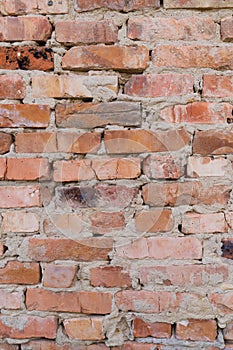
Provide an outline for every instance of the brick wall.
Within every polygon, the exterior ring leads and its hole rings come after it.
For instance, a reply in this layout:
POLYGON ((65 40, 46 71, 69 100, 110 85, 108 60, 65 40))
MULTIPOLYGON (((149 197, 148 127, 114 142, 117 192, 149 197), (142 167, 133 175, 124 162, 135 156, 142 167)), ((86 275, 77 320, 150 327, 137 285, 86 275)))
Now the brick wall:
POLYGON ((0 0, 0 206, 1 210, 0 273, 0 350, 233 350, 233 200, 232 196, 233 136, 233 44, 233 0, 0 0))

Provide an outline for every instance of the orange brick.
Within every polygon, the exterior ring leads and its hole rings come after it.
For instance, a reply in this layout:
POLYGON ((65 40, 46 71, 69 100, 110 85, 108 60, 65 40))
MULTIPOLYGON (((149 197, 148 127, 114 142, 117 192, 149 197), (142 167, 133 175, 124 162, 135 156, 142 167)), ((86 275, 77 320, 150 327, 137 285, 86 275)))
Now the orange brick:
POLYGON ((39 216, 34 213, 24 211, 8 211, 3 213, 2 214, 3 219, 2 223, 1 230, 6 233, 9 232, 25 232, 23 233, 31 232, 35 232, 39 231, 39 216))
POLYGON ((39 180, 37 179, 47 180, 50 178, 50 174, 49 163, 47 159, 31 158, 8 158, 7 161, 7 168, 6 179, 11 180, 39 180))
POLYGON ((228 292, 226 293, 212 293, 209 298, 211 303, 215 310, 215 311, 226 314, 232 314, 233 312, 233 294, 232 292, 228 292))
POLYGON ((18 316, 9 316, 3 315, 5 316, 0 316, 0 333, 1 337, 5 338, 22 339, 41 337, 51 339, 56 339, 57 323, 56 318, 52 316, 43 317, 22 315, 18 316))
POLYGON ((139 177, 141 172, 140 165, 140 159, 138 158, 110 158, 106 159, 93 159, 92 162, 92 167, 96 175, 99 180, 116 179, 128 179, 135 178, 139 177))
MULTIPOLYGON (((103 343, 98 343, 90 345, 79 345, 78 349, 77 348, 77 344, 73 344, 69 343, 59 344, 54 341, 44 340, 34 340, 36 341, 31 341, 21 345, 22 349, 23 350, 28 350, 28 347, 30 350, 110 350, 110 348, 105 346, 103 343)), ((5 348, 2 350, 19 350, 14 348, 5 349, 5 348)))
POLYGON ((0 268, 0 284, 28 284, 38 284, 40 281, 40 267, 38 263, 25 263, 17 261, 9 261, 4 268, 0 268))
MULTIPOLYGON (((233 96, 233 80, 232 76, 210 75, 205 74, 203 78, 203 96, 206 97, 227 97, 232 98, 233 96)), ((230 110, 232 109, 232 105, 224 104, 219 104, 215 106, 219 106, 218 108, 221 106, 225 106, 225 113, 227 110, 226 106, 227 108, 228 106, 229 110, 227 117, 231 119, 232 119, 232 115, 230 115, 230 110)), ((225 118, 225 114, 223 109, 222 114, 225 118)), ((217 108, 216 107, 216 111, 215 114, 217 112, 217 108)), ((219 114, 220 116, 221 111, 221 109, 219 114)))
POLYGON ((63 265, 59 264, 60 265, 54 264, 47 264, 45 267, 43 274, 43 286, 47 287, 56 288, 68 288, 72 286, 77 270, 76 266, 63 265))
POLYGON ((51 132, 40 132, 42 133, 36 132, 33 132, 29 133, 20 133, 16 134, 15 138, 15 142, 16 152, 19 153, 48 153, 55 152, 57 151, 56 138, 56 134, 51 132))
POLYGON ((65 330, 66 333, 68 337, 72 339, 87 340, 100 340, 104 339, 103 332, 103 318, 97 317, 99 318, 83 318, 67 319, 63 322, 65 330))
POLYGON ((114 22, 109 20, 93 21, 95 20, 84 20, 80 19, 73 21, 63 21, 57 22, 55 26, 56 36, 56 40, 59 42, 73 44, 82 43, 86 44, 105 43, 114 43, 118 41, 118 29, 114 22))
POLYGON ((131 282, 129 274, 127 271, 124 271, 123 267, 119 266, 99 266, 101 267, 97 267, 91 268, 90 273, 91 284, 95 287, 99 287, 101 286, 109 288, 118 287, 129 287, 131 286, 131 282))
POLYGON ((54 233, 61 233, 61 232, 67 237, 75 239, 75 240, 78 239, 83 227, 83 220, 82 216, 78 213, 63 213, 59 214, 51 213, 49 215, 49 219, 45 219, 44 222, 44 232, 50 235, 54 233))
MULTIPOLYGON (((0 158, 0 180, 5 178, 6 170, 6 158, 0 158)), ((1 134, 0 136, 1 138, 1 134)))
POLYGON ((172 230, 174 224, 172 215, 172 211, 168 209, 157 209, 155 210, 141 211, 136 213, 135 218, 135 226, 137 231, 144 232, 164 232, 172 230))
POLYGON ((18 15, 35 13, 38 14, 58 14, 67 13, 68 11, 68 4, 67 0, 53 0, 53 3, 48 4, 48 0, 40 0, 38 3, 38 0, 32 0, 29 2, 26 0, 20 0, 20 2, 16 1, 17 2, 6 0, 2 0, 2 2, 0 8, 0 12, 4 14, 5 15, 18 15))
POLYGON ((50 36, 52 31, 52 27, 50 23, 46 17, 31 17, 24 16, 20 17, 0 17, 0 33, 1 31, 0 40, 3 41, 33 41, 31 40, 40 41, 46 41, 50 36))
POLYGON ((82 153, 95 153, 100 147, 101 138, 101 134, 96 132, 90 133, 79 133, 71 132, 73 133, 67 132, 61 132, 57 134, 57 143, 58 151, 61 152, 82 153))
POLYGON ((9 152, 12 141, 12 136, 9 134, 5 134, 7 133, 0 132, 0 154, 3 154, 9 152))
POLYGON ((139 318, 135 318, 133 322, 133 333, 134 337, 140 337, 147 338, 145 337, 164 338, 170 338, 171 336, 172 329, 171 328, 171 324, 158 322, 154 323, 149 323, 139 318))
POLYGON ((54 181, 59 182, 80 181, 90 180, 95 179, 95 174, 91 166, 91 161, 87 159, 82 160, 59 161, 54 162, 54 181))
POLYGON ((211 341, 211 342, 215 341, 215 340, 217 336, 217 325, 215 320, 196 320, 192 319, 190 320, 185 320, 177 323, 176 326, 176 338, 184 340, 201 341, 211 341))
POLYGON ((40 190, 39 186, 3 186, 1 187, 0 188, 0 197, 1 199, 0 208, 17 208, 34 207, 41 206, 40 195, 40 190))
POLYGON ((233 147, 233 132, 230 130, 220 130, 222 131, 216 130, 204 130, 202 131, 196 131, 194 138, 193 145, 193 153, 204 155, 219 154, 227 154, 232 153, 233 147))
POLYGON ((91 222, 91 231, 95 233, 102 234, 114 231, 115 230, 120 230, 124 228, 125 224, 125 220, 124 216, 122 212, 100 212, 96 211, 90 215, 89 218, 91 222))
POLYGON ((25 97, 26 89, 26 85, 21 76, 14 74, 16 75, 1 75, 0 78, 0 99, 14 99, 19 100, 24 98, 25 97))

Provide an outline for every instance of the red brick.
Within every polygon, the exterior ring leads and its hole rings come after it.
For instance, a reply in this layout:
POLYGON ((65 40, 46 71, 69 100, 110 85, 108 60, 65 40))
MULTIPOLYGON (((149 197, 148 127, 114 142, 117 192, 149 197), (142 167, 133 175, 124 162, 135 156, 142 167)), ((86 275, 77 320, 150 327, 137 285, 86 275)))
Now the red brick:
POLYGON ((100 147, 101 138, 101 134, 97 132, 90 133, 62 132, 64 133, 61 132, 57 134, 57 143, 58 151, 61 152, 82 153, 86 154, 87 153, 96 153, 96 152, 100 147))
POLYGON ((90 318, 79 318, 67 319, 63 322, 65 330, 66 333, 68 337, 72 339, 87 340, 100 340, 104 339, 103 332, 103 318, 97 317, 93 318, 89 317, 90 318))
POLYGON ((18 339, 23 339, 41 337, 51 339, 56 339, 57 322, 55 317, 51 316, 44 317, 20 315, 21 316, 10 316, 2 315, 0 318, 0 333, 1 337, 4 337, 18 339))
POLYGON ((54 62, 53 64, 54 54, 50 48, 42 47, 0 47, 0 69, 10 69, 17 70, 15 69, 30 70, 43 70, 45 71, 54 69, 54 62))
POLYGON ((144 159, 143 164, 143 173, 148 177, 152 179, 177 179, 183 176, 184 174, 184 166, 180 157, 175 156, 165 154, 167 155, 151 155, 144 159))
POLYGON ((233 323, 231 322, 229 322, 223 330, 224 339, 227 340, 233 340, 233 323))
POLYGON ((155 67, 165 67, 188 68, 208 68, 219 69, 224 70, 233 69, 232 54, 233 56, 233 48, 224 46, 216 46, 194 45, 158 45, 156 49, 153 52, 152 57, 152 61, 155 67))
MULTIPOLYGON (((223 41, 228 42, 233 40, 233 19, 232 17, 228 17, 221 20, 221 37, 223 41)), ((233 8, 233 5, 232 6, 233 8)))
POLYGON ((40 195, 40 190, 39 186, 34 185, 36 186, 4 186, 0 187, 0 196, 1 200, 0 204, 0 208, 17 208, 34 207, 41 206, 40 195))
MULTIPOLYGON (((5 290, 1 289, 0 292, 0 305, 1 309, 13 309, 11 310, 21 309, 21 305, 22 295, 20 292, 9 292, 5 290)), ((1 335, 1 330, 0 332, 1 335)), ((1 329, 1 326, 0 328, 1 329)))
POLYGON ((147 338, 145 337, 164 338, 170 338, 172 329, 171 330, 171 325, 167 323, 155 322, 157 323, 149 323, 139 318, 135 318, 133 324, 133 333, 134 337, 140 337, 147 338))
POLYGON ((54 181, 59 182, 80 181, 90 180, 95 179, 95 174, 91 166, 91 161, 87 159, 86 159, 81 160, 58 161, 54 162, 54 181))
POLYGON ((125 224, 125 220, 124 216, 122 212, 100 212, 96 211, 89 216, 89 218, 91 222, 91 231, 95 233, 102 234, 114 231, 115 230, 120 230, 124 228, 125 224))
POLYGON ((98 46, 94 45, 92 46, 79 46, 71 48, 67 53, 63 56, 62 65, 64 69, 74 69, 84 71, 91 69, 110 69, 122 71, 141 71, 147 68, 149 61, 149 51, 143 46, 137 46, 139 47, 131 46, 98 46))
POLYGON ((187 123, 210 124, 223 124, 227 122, 228 118, 232 118, 232 105, 227 103, 222 103, 216 104, 218 103, 199 102, 195 102, 185 105, 176 105, 171 107, 167 107, 162 110, 160 114, 161 118, 167 122, 172 123, 183 123, 183 122, 187 123))
POLYGON ((143 346, 142 343, 130 342, 125 342, 124 344, 120 346, 116 346, 112 347, 112 350, 152 350, 156 346, 155 350, 164 350, 164 347, 161 345, 153 343, 143 343, 143 346))
POLYGON ((200 0, 164 0, 164 7, 167 8, 201 8, 205 9, 218 8, 232 8, 233 6, 232 0, 227 1, 225 0, 210 0, 206 1, 200 0))
POLYGON ((109 20, 96 21, 92 20, 82 20, 80 19, 75 21, 63 21, 57 22, 55 26, 56 36, 56 41, 64 43, 73 44, 82 43, 86 44, 105 43, 114 43, 118 41, 118 29, 114 22, 109 20))
POLYGON ((172 211, 169 209, 154 209, 156 210, 141 211, 136 213, 135 216, 135 226, 137 231, 142 232, 164 232, 172 230, 174 223, 172 215, 172 211))
POLYGON ((105 8, 112 10, 121 10, 126 11, 139 10, 147 7, 158 8, 160 7, 160 1, 158 0, 127 0, 117 0, 113 2, 110 0, 75 0, 76 10, 79 12, 85 11, 89 11, 94 9, 105 8))
MULTIPOLYGON (((231 76, 211 75, 207 75, 206 73, 203 78, 203 97, 227 97, 232 98, 233 96, 233 77, 231 76)), ((232 111, 232 105, 225 104, 221 106, 224 106, 226 107, 225 112, 229 107, 229 114, 230 112, 230 108, 232 111)), ((232 115, 228 115, 228 118, 232 119, 232 115)), ((220 108, 220 113, 221 111, 224 116, 224 109, 222 112, 220 108)), ((220 104, 215 107, 219 106, 218 109, 221 105, 220 106, 220 104)), ((216 108, 216 112, 218 111, 216 108)))
POLYGON ((0 268, 0 284, 38 284, 40 281, 40 267, 38 263, 25 263, 17 261, 9 261, 4 268, 0 268))
MULTIPOLYGON (((0 158, 0 180, 5 178, 6 170, 6 158, 0 158)), ((1 134, 0 136, 1 138, 1 134)))
POLYGON ((9 128, 13 127, 44 128, 48 126, 50 119, 50 109, 47 105, 21 104, 0 104, 0 127, 9 128))
MULTIPOLYGON (((34 75, 32 78, 32 91, 33 97, 38 98, 48 98, 46 97, 55 98, 93 98, 94 94, 97 94, 99 97, 107 94, 109 99, 116 98, 116 94, 118 90, 118 80, 116 76, 78 76, 73 74, 71 75, 34 75)), ((0 87, 1 90, 1 84, 0 87)))
MULTIPOLYGON (((25 344, 27 345, 21 344, 22 350, 72 350, 110 350, 110 348, 101 343, 98 343, 90 345, 79 345, 78 349, 77 348, 77 344, 66 343, 61 345, 53 341, 43 340, 34 340, 36 341, 31 341, 27 343, 25 344)), ((17 350, 15 349, 8 349, 11 350, 17 350)), ((9 350, 4 348, 3 350, 9 350)))
POLYGON ((131 282, 129 274, 127 271, 124 271, 123 267, 119 266, 99 266, 101 267, 97 267, 91 268, 90 273, 90 277, 91 285, 95 287, 100 287, 100 286, 109 288, 120 287, 124 288, 125 287, 129 287, 131 286, 131 282))
POLYGON ((56 134, 51 132, 32 132, 30 133, 20 133, 16 134, 15 139, 15 144, 16 152, 19 153, 48 153, 55 152, 57 151, 56 138, 56 134))
POLYGON ((31 41, 35 40, 36 41, 45 41, 51 36, 52 28, 51 24, 46 17, 31 17, 24 16, 20 17, 0 17, 0 41, 31 41))
POLYGON ((210 233, 223 233, 228 231, 228 229, 227 225, 225 221, 225 217, 223 213, 215 213, 201 214, 193 212, 189 212, 189 213, 184 214, 182 221, 182 232, 186 234, 210 233))
POLYGON ((72 260, 85 261, 104 260, 108 260, 108 254, 111 252, 113 243, 111 239, 98 239, 92 238, 88 239, 84 239, 77 241, 70 239, 48 238, 42 239, 34 238, 30 238, 29 241, 28 253, 30 258, 34 260, 40 261, 49 262, 56 260, 72 260))
POLYGON ((151 266, 145 266, 140 268, 140 281, 144 286, 149 285, 154 285, 179 286, 183 287, 190 286, 205 286, 210 285, 215 286, 225 282, 229 277, 228 268, 224 265, 214 265, 210 264, 204 265, 186 265, 182 264, 181 266, 159 266, 155 265, 151 266))
POLYGON ((202 204, 209 205, 218 205, 220 208, 225 206, 229 200, 230 188, 229 186, 219 185, 215 184, 213 185, 203 184, 197 181, 187 181, 182 183, 168 183, 164 184, 160 183, 152 183, 144 185, 142 189, 143 198, 145 203, 152 206, 167 206, 190 205, 202 204))
POLYGON ((5 15, 19 15, 35 13, 44 14, 58 14, 67 13, 68 11, 68 4, 67 0, 53 0, 53 4, 48 4, 48 0, 31 0, 29 3, 27 0, 13 1, 6 0, 2 0, 2 2, 0 8, 0 12, 4 14, 5 15))
POLYGON ((11 180, 36 180, 40 179, 47 180, 49 179, 50 175, 49 163, 47 159, 33 158, 8 158, 7 161, 7 168, 6 179, 11 180))
POLYGON ((47 287, 56 288, 68 288, 72 286, 77 270, 77 267, 75 266, 56 264, 47 264, 44 269, 43 276, 43 286, 47 287))
POLYGON ((39 231, 39 216, 34 213, 24 211, 8 211, 1 214, 3 218, 2 223, 1 230, 6 233, 9 232, 21 232, 25 233, 30 232, 35 232, 39 231))
POLYGON ((218 312, 226 314, 232 314, 233 312, 233 294, 232 292, 228 292, 226 293, 221 293, 223 294, 217 293, 212 293, 210 296, 210 301, 213 306, 216 310, 218 312))
POLYGON ((111 154, 132 153, 157 152, 162 152, 179 150, 189 144, 190 140, 189 134, 183 129, 175 129, 177 130, 159 131, 154 132, 147 130, 116 130, 106 131, 104 135, 104 141, 107 152, 111 154))
POLYGON ((206 130, 204 131, 196 131, 194 136, 193 147, 193 153, 204 155, 219 154, 227 154, 232 153, 233 147, 233 132, 230 130, 220 130, 222 131, 214 130, 206 130))
POLYGON ((137 187, 130 187, 119 185, 98 184, 95 186, 83 186, 61 187, 57 187, 57 196, 56 200, 57 206, 63 209, 65 208, 69 209, 86 208, 99 208, 102 210, 120 210, 127 207, 135 200, 137 196, 139 191, 137 187))
POLYGON ((116 252, 118 256, 126 257, 132 259, 143 259, 149 257, 155 259, 168 259, 170 258, 179 260, 188 259, 200 259, 202 256, 202 245, 201 241, 194 237, 152 237, 147 239, 145 238, 141 238, 123 246, 116 247, 116 252))
POLYGON ((189 41, 194 40, 210 40, 215 38, 216 32, 216 25, 212 19, 210 18, 192 17, 188 17, 176 19, 171 17, 170 18, 148 17, 138 17, 136 18, 130 18, 128 24, 128 38, 135 40, 140 40, 150 42, 161 40, 185 40, 189 41))
POLYGON ((106 293, 98 292, 54 292, 38 288, 34 288, 32 289, 27 289, 26 298, 26 305, 28 310, 54 311, 69 312, 74 312, 92 314, 106 314, 111 312, 112 294, 107 292, 106 293))
POLYGON ((186 95, 194 93, 193 92, 194 77, 192 75, 184 74, 183 75, 179 74, 149 74, 145 75, 133 75, 125 85, 124 93, 131 96, 138 96, 147 98, 152 97, 162 97, 181 96, 186 95))
POLYGON ((156 9, 160 7, 160 1, 158 0, 126 0, 125 3, 125 11, 142 10, 145 8, 149 7, 150 8, 156 9))
POLYGON ((89 102, 58 104, 56 107, 56 123, 58 127, 71 127, 87 129, 91 129, 97 127, 102 127, 108 125, 136 126, 140 125, 141 119, 141 112, 142 114, 140 103, 134 102, 122 102, 118 101, 107 103, 104 102, 100 103, 87 103, 89 102))
POLYGON ((187 171, 187 175, 190 177, 196 177, 196 178, 204 176, 205 177, 227 177, 228 175, 229 169, 231 169, 231 165, 230 161, 224 158, 214 158, 214 159, 210 157, 197 157, 193 156, 188 158, 187 171))
POLYGON ((5 134, 7 133, 0 132, 0 154, 4 154, 8 152, 9 152, 12 141, 12 136, 9 134, 5 134))
POLYGON ((176 325, 176 338, 179 339, 185 340, 200 341, 211 341, 211 342, 215 341, 215 340, 217 336, 217 325, 215 320, 199 320, 189 319, 191 320, 186 320, 178 322, 176 325))
POLYGON ((1 75, 0 78, 0 99, 18 99, 16 100, 22 99, 25 97, 26 89, 26 85, 21 76, 17 75, 1 75))
POLYGON ((92 162, 92 167, 96 175, 97 179, 101 180, 116 179, 131 179, 139 177, 141 172, 140 159, 141 158, 109 158, 107 159, 93 159, 92 162))

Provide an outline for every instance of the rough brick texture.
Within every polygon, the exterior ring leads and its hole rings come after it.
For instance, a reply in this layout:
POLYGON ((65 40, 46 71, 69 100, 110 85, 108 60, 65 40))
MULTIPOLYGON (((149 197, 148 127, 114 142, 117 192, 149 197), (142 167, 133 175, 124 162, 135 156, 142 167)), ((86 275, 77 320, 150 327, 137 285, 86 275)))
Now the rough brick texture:
POLYGON ((0 309, 0 350, 233 350, 233 192, 233 31, 233 0, 0 0, 0 309))

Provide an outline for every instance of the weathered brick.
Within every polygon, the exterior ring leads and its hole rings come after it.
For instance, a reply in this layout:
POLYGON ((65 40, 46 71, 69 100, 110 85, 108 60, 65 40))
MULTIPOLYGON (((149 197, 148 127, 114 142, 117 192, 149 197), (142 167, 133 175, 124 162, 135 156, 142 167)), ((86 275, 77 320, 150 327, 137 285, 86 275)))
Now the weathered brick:
POLYGON ((91 268, 90 273, 90 278, 91 284, 95 287, 99 287, 101 286, 109 288, 118 287, 129 287, 131 286, 131 282, 129 274, 127 271, 124 271, 123 267, 119 266, 99 266, 101 267, 97 267, 91 268))
MULTIPOLYGON (((167 107, 161 110, 160 114, 161 118, 167 122, 172 123, 181 123, 186 122, 184 123, 213 124, 223 124, 227 122, 228 118, 232 119, 232 110, 233 106, 228 103, 220 103, 198 102, 194 102, 186 105, 176 105, 171 107, 167 107)), ((204 95, 209 97, 209 93, 205 94, 206 88, 204 87, 204 95)), ((221 93, 224 95, 224 92, 221 93)), ((204 80, 205 83, 205 77, 204 80)))
POLYGON ((223 41, 228 42, 233 40, 233 19, 232 17, 228 17, 221 20, 221 37, 223 41))
POLYGON ((40 179, 47 180, 49 179, 50 175, 49 163, 47 159, 33 158, 8 158, 7 161, 7 168, 6 179, 11 180, 36 180, 40 179))
POLYGON ((44 269, 43 274, 43 286, 47 287, 56 288, 68 288, 72 286, 77 270, 77 267, 75 266, 56 264, 47 264, 44 269))
POLYGON ((160 7, 160 1, 158 0, 125 0, 125 11, 142 10, 145 8, 149 7, 150 8, 156 9, 160 7))
POLYGON ((84 71, 91 69, 110 69, 122 71, 141 71, 147 68, 149 61, 149 51, 143 46, 98 46, 95 45, 91 46, 79 46, 71 48, 63 57, 62 64, 63 68, 72 70, 73 69, 84 71))
POLYGON ((215 340, 217 336, 217 325, 215 320, 200 320, 188 319, 190 320, 185 320, 181 321, 176 324, 176 338, 179 339, 185 340, 200 341, 211 341, 211 342, 215 341, 215 340))
POLYGON ((210 294, 209 298, 211 303, 215 309, 219 312, 227 314, 232 314, 233 310, 233 294, 232 292, 229 292, 225 293, 214 293, 210 294))
POLYGON ((233 1, 231 0, 228 1, 224 0, 210 0, 206 1, 200 0, 164 0, 164 7, 167 8, 201 8, 205 9, 218 8, 232 8, 233 6, 233 1))
POLYGON ((139 10, 147 7, 158 8, 160 7, 160 1, 158 0, 127 0, 117 0, 113 2, 110 0, 75 0, 75 6, 77 11, 80 12, 85 11, 89 11, 94 9, 105 8, 112 10, 119 10, 126 11, 139 10))
POLYGON ((102 234, 114 231, 115 230, 120 230, 124 228, 125 224, 125 220, 124 216, 122 212, 98 212, 96 211, 89 216, 89 218, 91 222, 91 231, 95 233, 102 234))
POLYGON ((171 328, 171 324, 158 322, 154 323, 149 323, 139 318, 135 318, 133 322, 133 333, 134 337, 140 337, 147 338, 145 337, 164 338, 170 338, 171 336, 172 329, 171 328))
POLYGON ((5 134, 7 133, 0 132, 0 154, 3 154, 9 152, 12 141, 12 136, 9 134, 5 134))
MULTIPOLYGON (((32 78, 32 93, 35 98, 42 98, 46 97, 55 98, 93 98, 93 94, 95 94, 102 98, 107 94, 109 97, 109 99, 116 98, 116 94, 118 89, 118 80, 116 76, 88 76, 66 75, 45 75, 34 75, 32 78)), ((1 84, 0 89, 1 91, 1 84)))
POLYGON ((172 211, 168 209, 154 209, 156 210, 143 211, 137 212, 135 215, 135 226, 137 231, 144 232, 164 232, 172 230, 174 224, 172 215, 172 211))
POLYGON ((201 214, 193 212, 189 212, 185 214, 184 215, 182 221, 182 232, 186 234, 210 233, 222 233, 227 232, 227 226, 224 215, 223 213, 215 213, 201 214))
POLYGON ((12 232, 25 232, 23 233, 35 232, 39 231, 39 216, 34 213, 24 211, 9 211, 2 213, 2 217, 3 217, 1 229, 3 233, 12 232))
POLYGON ((138 96, 147 98, 152 97, 168 97, 185 95, 192 94, 193 92, 194 77, 192 75, 184 74, 148 74, 146 75, 133 75, 125 85, 124 93, 131 96, 138 96))
POLYGON ((50 48, 42 47, 0 47, 0 69, 10 69, 17 70, 15 69, 30 70, 42 70, 46 71, 51 70, 55 67, 53 62, 54 56, 53 52, 50 48))
POLYGON ((150 42, 161 40, 185 40, 189 41, 194 40, 210 40, 215 38, 216 32, 216 25, 212 19, 210 18, 192 17, 188 17, 176 19, 172 17, 168 18, 162 18, 156 17, 152 18, 148 17, 139 17, 135 18, 130 18, 128 24, 128 32, 127 34, 130 39, 136 40, 140 40, 150 42))
POLYGON ((142 259, 148 257, 156 259, 166 259, 170 258, 179 260, 188 259, 200 259, 202 256, 202 245, 201 241, 194 237, 152 237, 147 239, 145 238, 141 238, 132 242, 121 247, 116 248, 117 255, 125 257, 132 259, 142 259))
POLYGON ((144 202, 152 206, 167 206, 190 205, 202 204, 209 205, 213 205, 218 204, 221 206, 225 206, 229 200, 230 190, 230 186, 219 185, 215 184, 210 186, 206 184, 204 185, 200 182, 187 181, 182 183, 169 183, 165 184, 159 183, 151 183, 144 185, 142 191, 144 202))
POLYGON ((93 159, 92 162, 92 167, 96 175, 96 176, 99 180, 116 179, 131 179, 139 177, 141 173, 140 160, 139 158, 109 158, 107 159, 93 159))
POLYGON ((186 265, 182 264, 181 266, 167 265, 169 266, 159 266, 155 265, 145 266, 140 268, 140 280, 143 285, 156 285, 179 286, 183 287, 190 286, 205 286, 210 285, 215 286, 221 284, 229 278, 229 274, 228 269, 226 265, 215 265, 211 264, 203 265, 186 265))
POLYGON ((0 284, 28 284, 38 284, 40 281, 40 267, 38 263, 25 263, 17 261, 9 261, 4 268, 0 268, 0 284))
POLYGON ((42 317, 26 315, 14 316, 10 316, 2 315, 0 318, 0 333, 1 337, 6 338, 4 337, 17 339, 38 338, 42 337, 49 339, 56 339, 57 322, 56 318, 52 316, 42 317))
POLYGON ((0 104, 0 127, 9 128, 13 127, 44 128, 48 126, 50 119, 50 109, 47 105, 24 104, 0 104))
POLYGON ((160 152, 175 151, 180 149, 184 147, 189 144, 190 140, 190 136, 185 129, 173 129, 175 130, 162 131, 158 131, 154 132, 147 130, 116 130, 106 131, 104 135, 104 141, 107 153, 114 154, 134 153, 155 152, 160 152))
POLYGON ((224 339, 227 340, 233 340, 233 323, 231 322, 229 322, 223 330, 224 339))
POLYGON ((157 348, 157 350, 162 350, 164 349, 161 344, 149 343, 143 343, 143 349, 142 347, 142 343, 133 342, 133 341, 131 342, 126 342, 122 345, 120 346, 116 346, 112 347, 112 350, 151 350, 155 345, 157 348))
POLYGON ((21 309, 21 304, 22 294, 19 292, 9 292, 5 290, 1 289, 0 292, 0 305, 1 309, 13 309, 11 310, 21 309))
POLYGON ((25 97, 26 89, 26 85, 21 76, 17 75, 1 75, 0 78, 0 99, 15 99, 17 100, 22 99, 25 97))
POLYGON ((66 333, 68 337, 72 339, 87 340, 100 340, 104 339, 103 332, 103 322, 104 318, 98 317, 93 318, 89 317, 90 318, 79 318, 67 319, 63 322, 65 330, 66 333))
POLYGON ((101 134, 97 132, 89 133, 65 132, 61 132, 57 134, 57 143, 58 151, 61 152, 82 153, 86 154, 87 153, 96 153, 100 147, 101 139, 101 134))
POLYGON ((233 48, 226 46, 218 46, 196 45, 158 45, 153 52, 152 57, 152 61, 155 67, 161 67, 192 68, 208 68, 219 69, 224 70, 233 69, 232 54, 233 56, 233 48))
POLYGON ((143 164, 143 173, 148 177, 152 179, 177 179, 183 176, 184 174, 184 166, 180 157, 175 156, 167 154, 165 155, 151 155, 144 159, 143 164))
POLYGON ((26 295, 26 305, 28 310, 55 311, 70 312, 74 312, 92 314, 106 314, 111 312, 112 294, 108 292, 103 293, 101 292, 83 292, 85 291, 77 292, 53 292, 48 290, 37 288, 29 289, 28 287, 26 295))
POLYGON ((104 260, 108 260, 108 254, 111 252, 113 243, 111 239, 106 238, 98 239, 94 238, 86 239, 79 240, 79 241, 70 239, 62 238, 46 238, 42 239, 34 238, 29 239, 28 253, 29 257, 36 261, 41 260, 39 261, 50 262, 56 260, 72 260, 85 261, 104 260))
POLYGON ((58 161, 54 162, 54 181, 59 182, 79 181, 90 180, 95 179, 95 174, 91 166, 91 161, 87 159, 82 159, 84 160, 80 160, 58 161))
POLYGON ((73 21, 63 21, 57 22, 55 26, 56 36, 56 40, 59 42, 71 44, 83 43, 85 44, 106 43, 111 44, 109 43, 114 43, 118 41, 118 29, 114 22, 109 20, 96 21, 92 20, 79 20, 73 21))
POLYGON ((35 185, 33 186, 4 186, 0 187, 0 196, 1 200, 0 204, 0 208, 19 208, 34 207, 41 206, 40 195, 40 190, 39 186, 35 185))
POLYGON ((19 133, 15 135, 15 149, 17 153, 48 153, 55 152, 57 151, 56 138, 56 134, 51 132, 32 132, 30 133, 19 133))
POLYGON ((141 122, 141 108, 140 103, 124 102, 120 102, 102 103, 86 103, 58 104, 56 107, 56 122, 57 126, 62 127, 75 127, 86 129, 98 127, 102 127, 107 125, 134 126, 139 126, 141 122))
POLYGON ((1 350, 18 350, 18 345, 14 345, 6 343, 1 343, 0 346, 1 346, 1 350))
POLYGON ((63 187, 57 188, 57 206, 64 208, 71 208, 75 209, 80 208, 104 208, 108 209, 114 208, 121 209, 125 208, 130 205, 137 195, 138 193, 138 188, 134 187, 129 187, 121 185, 113 185, 101 184, 94 187, 88 186, 83 186, 63 187))
POLYGON ((46 17, 32 17, 23 16, 19 17, 0 17, 0 41, 31 41, 33 40, 38 41, 46 41, 50 36, 52 31, 52 27, 50 23, 46 17))
POLYGON ((204 155, 219 154, 227 154, 232 153, 233 147, 233 132, 230 130, 206 130, 202 131, 196 131, 194 136, 193 147, 193 153, 204 155))
POLYGON ((68 4, 67 0, 53 0, 53 2, 48 4, 48 0, 31 0, 29 3, 27 0, 13 1, 6 0, 2 0, 2 2, 0 6, 0 12, 5 15, 19 15, 35 13, 44 14, 58 14, 67 13, 68 11, 68 4))
POLYGON ((79 234, 81 233, 83 225, 82 215, 78 213, 60 213, 62 214, 49 213, 49 219, 45 219, 44 222, 44 231, 49 234, 58 233, 62 232, 65 236, 70 238, 77 239, 79 238, 79 234))
POLYGON ((4 179, 5 178, 6 170, 6 158, 0 158, 0 180, 4 179))
MULTIPOLYGON (((101 343, 98 343, 90 345, 78 345, 78 349, 77 348, 77 344, 66 343, 64 344, 59 344, 53 341, 43 340, 34 340, 36 341, 31 341, 25 344, 21 344, 22 350, 111 350, 110 349, 110 348, 101 343)), ((2 350, 17 350, 15 349, 5 349, 5 348, 2 350)))
POLYGON ((193 156, 188 158, 187 169, 187 175, 190 177, 203 177, 201 176, 208 177, 212 176, 221 177, 227 177, 228 173, 228 166, 229 168, 231 163, 227 159, 223 158, 216 158, 214 159, 210 157, 199 157, 193 156))
MULTIPOLYGON (((220 97, 218 98, 225 97, 232 97, 233 95, 233 80, 232 76, 211 75, 206 74, 203 78, 203 97, 220 97)), ((224 104, 227 107, 232 110, 232 105, 224 104)), ((228 118, 232 119, 232 115, 230 116, 229 114, 228 118)), ((218 107, 221 112, 220 106, 221 106, 219 103, 218 107)), ((218 110, 216 107, 216 112, 218 112, 218 110)))

